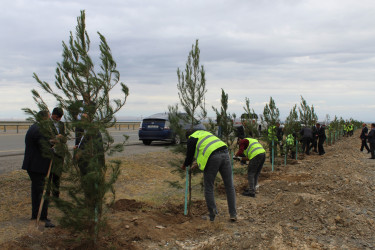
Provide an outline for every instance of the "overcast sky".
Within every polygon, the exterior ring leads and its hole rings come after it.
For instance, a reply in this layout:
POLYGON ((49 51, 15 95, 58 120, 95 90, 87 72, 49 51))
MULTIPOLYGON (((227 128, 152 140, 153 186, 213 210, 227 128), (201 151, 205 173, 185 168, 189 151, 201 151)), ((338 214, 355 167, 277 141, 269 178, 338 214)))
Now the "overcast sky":
MULTIPOLYGON (((121 80, 131 89, 127 103, 118 115, 141 117, 168 110, 167 106, 178 102, 176 68, 184 69, 188 54, 194 41, 199 38, 200 60, 206 71, 206 104, 210 116, 214 115, 211 106, 220 107, 221 87, 229 94, 229 109, 238 115, 242 114, 246 96, 250 99, 252 108, 259 114, 272 96, 280 110, 281 118, 285 119, 293 105, 299 103, 301 94, 310 105, 314 105, 320 120, 324 120, 326 114, 366 121, 375 121, 375 0, 183 0, 110 0, 106 1, 92 0, 1 0, 0 19, 1 36, 0 46, 0 119, 26 119, 25 115, 21 109, 25 107, 35 107, 30 90, 39 86, 32 77, 34 72, 43 80, 53 84, 56 64, 62 60, 62 41, 68 41, 70 31, 74 31, 80 10, 86 10, 86 23, 91 41, 91 56, 98 58, 98 30, 105 36, 114 56, 121 74, 121 80)), ((56 104, 51 98, 49 102, 52 108, 56 104)), ((119 97, 117 90, 111 96, 119 97)))

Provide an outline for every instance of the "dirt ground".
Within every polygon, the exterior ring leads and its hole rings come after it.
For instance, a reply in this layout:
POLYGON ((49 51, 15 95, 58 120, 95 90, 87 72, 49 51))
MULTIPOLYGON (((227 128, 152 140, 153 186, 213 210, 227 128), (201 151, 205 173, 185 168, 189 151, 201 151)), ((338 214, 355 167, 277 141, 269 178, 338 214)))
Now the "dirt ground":
MULTIPOLYGON (((245 197, 241 194, 246 185, 246 166, 235 163, 235 181, 237 196, 238 222, 233 223, 229 221, 225 196, 221 182, 217 189, 216 201, 220 212, 214 223, 202 218, 207 212, 199 185, 200 177, 194 177, 193 206, 192 217, 183 216, 184 190, 178 190, 169 186, 164 180, 184 182, 172 172, 166 161, 175 155, 170 152, 161 152, 144 155, 134 155, 123 160, 121 175, 116 185, 117 190, 116 203, 109 209, 108 218, 111 230, 102 234, 98 248, 106 249, 248 249, 375 249, 375 160, 370 160, 368 154, 360 151, 359 130, 352 137, 344 138, 331 146, 326 146, 326 153, 323 157, 315 154, 297 160, 289 160, 288 165, 284 167, 284 160, 280 157, 273 172, 267 161, 260 178, 260 188, 256 198, 245 197)), ((30 224, 29 217, 31 208, 30 199, 30 182, 26 173, 21 171, 15 171, 8 174, 0 175, 0 249, 85 249, 76 235, 60 227, 38 231, 30 224)), ((49 212, 51 219, 56 222, 59 215, 57 209, 52 207, 49 212)))

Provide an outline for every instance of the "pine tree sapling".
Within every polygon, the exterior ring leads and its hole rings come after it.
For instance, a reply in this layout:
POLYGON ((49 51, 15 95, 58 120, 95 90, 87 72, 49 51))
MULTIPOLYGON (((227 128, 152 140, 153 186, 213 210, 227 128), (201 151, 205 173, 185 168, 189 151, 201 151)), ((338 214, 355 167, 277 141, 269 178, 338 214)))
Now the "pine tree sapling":
MULTIPOLYGON (((184 136, 184 131, 180 125, 180 120, 182 119, 188 123, 191 130, 196 124, 207 116, 205 105, 206 83, 204 67, 200 65, 200 51, 197 39, 196 43, 192 45, 192 49, 189 53, 185 68, 185 72, 181 72, 179 68, 177 70, 178 82, 177 86, 180 103, 185 114, 183 116, 178 110, 178 105, 168 107, 171 126, 181 137, 184 136)), ((191 194, 191 171, 189 171, 190 178, 189 179, 189 194, 188 211, 190 216, 191 194)), ((171 164, 174 168, 179 169, 183 165, 182 161, 176 159, 171 162, 171 164)), ((181 145, 174 150, 180 153, 186 152, 186 145, 181 145)), ((193 172, 197 173, 200 171, 196 170, 193 172)), ((181 173, 181 170, 177 170, 181 173)))
MULTIPOLYGON (((85 11, 81 11, 81 15, 78 17, 75 35, 71 32, 68 44, 63 41, 63 57, 62 62, 57 64, 54 89, 48 83, 40 80, 34 72, 34 77, 44 91, 56 99, 58 106, 68 111, 64 115, 67 126, 67 133, 76 132, 76 144, 73 156, 69 151, 65 152, 64 171, 64 180, 61 187, 62 191, 66 191, 69 198, 56 200, 56 204, 63 214, 60 224, 79 232, 86 233, 89 244, 95 244, 99 234, 105 227, 106 193, 113 192, 112 201, 114 200, 114 185, 119 175, 120 161, 105 162, 105 155, 121 151, 126 140, 121 143, 114 144, 114 140, 107 129, 113 126, 116 121, 115 114, 125 105, 129 92, 127 86, 120 81, 120 75, 110 49, 104 36, 98 32, 100 43, 100 71, 95 70, 93 60, 89 54, 90 46, 90 40, 86 30, 85 11), (121 88, 123 99, 110 99, 110 93, 118 84, 121 88)), ((39 108, 45 108, 45 103, 37 91, 32 90, 33 97, 39 108)), ((30 109, 26 109, 27 114, 33 113, 30 109)))
MULTIPOLYGON (((276 125, 280 126, 279 121, 280 121, 279 114, 279 110, 276 106, 275 102, 271 96, 270 99, 269 104, 267 104, 264 108, 262 119, 262 123, 266 125, 267 129, 267 135, 265 139, 268 143, 271 154, 273 152, 275 157, 276 155, 277 157, 277 146, 278 142, 277 135, 277 130, 276 125)), ((271 162, 272 160, 272 154, 271 156, 271 162)))
POLYGON ((245 113, 241 115, 241 121, 244 127, 245 137, 249 137, 247 136, 253 137, 255 138, 258 134, 258 117, 255 113, 254 109, 251 109, 250 106, 250 99, 246 97, 245 100, 245 106, 243 107, 245 112, 245 113))
POLYGON ((235 151, 233 149, 235 137, 234 130, 234 119, 235 121, 237 115, 228 113, 228 93, 227 95, 223 89, 222 88, 221 101, 221 107, 219 111, 216 107, 212 107, 216 114, 217 120, 217 124, 220 129, 220 133, 219 138, 227 144, 230 151, 231 152, 235 151))

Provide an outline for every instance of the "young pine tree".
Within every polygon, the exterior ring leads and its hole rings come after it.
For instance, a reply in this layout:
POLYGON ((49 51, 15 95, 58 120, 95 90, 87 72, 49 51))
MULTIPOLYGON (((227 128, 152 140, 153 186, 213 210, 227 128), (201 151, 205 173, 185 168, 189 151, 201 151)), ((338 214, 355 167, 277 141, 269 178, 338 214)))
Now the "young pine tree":
POLYGON ((301 96, 301 101, 299 109, 300 120, 303 125, 308 126, 314 126, 318 119, 318 117, 316 113, 313 105, 310 107, 307 103, 305 99, 301 96))
POLYGON ((275 157, 277 154, 277 134, 276 123, 280 122, 279 113, 280 115, 279 110, 276 106, 275 102, 272 97, 270 97, 270 101, 264 108, 262 120, 262 124, 265 124, 267 128, 267 135, 265 139, 268 143, 271 152, 272 146, 272 139, 273 141, 273 149, 275 153, 275 157))
POLYGON ((244 127, 245 137, 247 137, 251 135, 255 138, 258 134, 257 132, 258 130, 258 117, 254 110, 250 108, 250 99, 246 97, 245 100, 245 106, 243 107, 245 112, 241 116, 241 121, 244 127))
POLYGON ((284 130, 286 135, 295 133, 298 134, 301 129, 301 125, 298 119, 297 105, 294 105, 292 109, 290 111, 289 115, 286 119, 285 123, 285 127, 284 130))
MULTIPOLYGON (((206 83, 204 67, 200 65, 200 51, 198 41, 196 39, 196 43, 192 45, 192 49, 189 53, 185 68, 185 72, 181 72, 179 68, 177 70, 178 82, 177 87, 180 104, 185 114, 180 113, 178 104, 168 107, 169 111, 169 119, 171 124, 171 128, 183 139, 185 136, 185 130, 181 124, 186 122, 189 124, 189 128, 193 128, 200 121, 206 118, 207 114, 205 106, 206 83)), ((182 171, 180 167, 182 166, 183 162, 177 158, 171 160, 170 164, 174 167, 174 171, 178 171, 182 177, 184 175, 184 171, 182 171)), ((191 200, 191 195, 192 191, 191 182, 192 171, 190 169, 189 174, 189 192, 188 213, 190 216, 191 200)), ((186 145, 181 144, 175 148, 175 152, 179 154, 186 154, 186 145)), ((196 169, 194 171, 195 174, 201 172, 196 169)), ((176 183, 171 183, 172 185, 176 185, 176 183)))
MULTIPOLYGON (((120 81, 120 75, 110 49, 104 36, 98 32, 100 43, 100 71, 95 70, 92 58, 89 54, 90 46, 90 40, 86 30, 85 11, 81 11, 81 15, 78 17, 75 35, 71 32, 68 44, 63 41, 63 57, 62 62, 57 64, 55 79, 55 87, 51 87, 47 82, 42 81, 34 74, 36 80, 45 92, 55 98, 59 106, 66 110, 65 115, 67 134, 75 131, 79 141, 72 155, 69 150, 65 152, 64 170, 61 191, 66 191, 68 198, 60 198, 55 201, 57 206, 62 212, 61 225, 82 233, 90 246, 95 245, 99 235, 106 227, 105 213, 107 209, 105 195, 111 190, 112 194, 112 202, 114 199, 114 184, 118 178, 120 161, 105 162, 105 155, 122 150, 125 142, 116 144, 107 129, 113 126, 116 121, 115 114, 124 106, 129 93, 127 86, 120 81), (110 91, 119 84, 123 95, 123 99, 110 99, 110 91)), ((42 98, 37 91, 33 89, 32 94, 39 108, 45 106, 42 98)), ((35 114, 35 110, 25 109, 28 114, 35 114)))
POLYGON ((228 95, 222 88, 221 101, 221 105, 220 110, 212 106, 212 108, 216 114, 217 119, 217 123, 220 128, 221 132, 220 135, 220 139, 225 142, 228 146, 230 153, 234 151, 233 145, 235 140, 234 127, 234 120, 236 119, 236 115, 228 112, 228 95))

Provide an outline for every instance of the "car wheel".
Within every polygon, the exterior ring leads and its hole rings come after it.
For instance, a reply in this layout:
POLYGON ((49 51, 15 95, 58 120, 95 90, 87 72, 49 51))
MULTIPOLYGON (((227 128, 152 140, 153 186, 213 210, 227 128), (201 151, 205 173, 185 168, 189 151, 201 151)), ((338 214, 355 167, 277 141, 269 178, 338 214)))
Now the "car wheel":
POLYGON ((175 135, 174 139, 172 143, 178 145, 181 143, 181 140, 179 135, 175 135))
POLYGON ((152 141, 150 140, 143 140, 143 144, 146 145, 150 145, 152 141))

